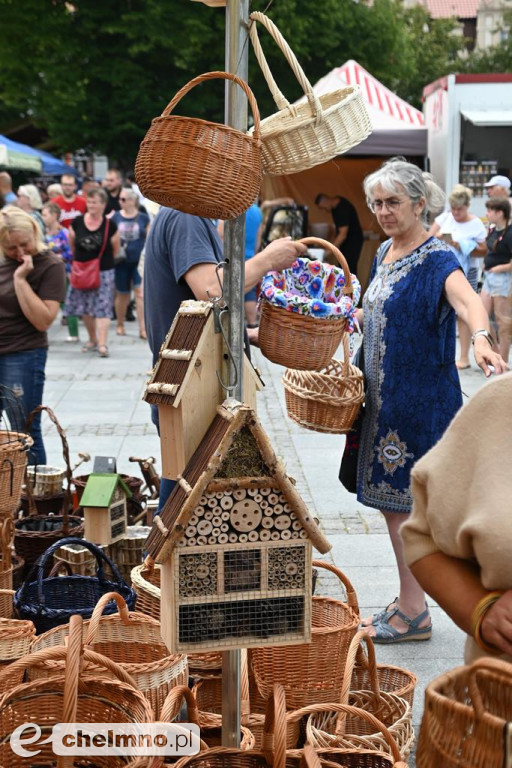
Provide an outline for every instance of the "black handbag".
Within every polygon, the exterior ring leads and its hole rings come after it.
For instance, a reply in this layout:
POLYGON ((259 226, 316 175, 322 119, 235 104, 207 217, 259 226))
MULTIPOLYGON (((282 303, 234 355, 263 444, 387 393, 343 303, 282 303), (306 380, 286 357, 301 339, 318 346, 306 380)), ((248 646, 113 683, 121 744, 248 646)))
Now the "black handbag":
MULTIPOLYGON (((357 489, 357 467, 361 435, 365 411, 365 407, 363 403, 351 430, 347 434, 345 448, 342 457, 339 473, 339 480, 346 490, 352 493, 356 493, 357 489)), ((354 357, 353 363, 364 373, 364 349, 362 343, 354 357)))

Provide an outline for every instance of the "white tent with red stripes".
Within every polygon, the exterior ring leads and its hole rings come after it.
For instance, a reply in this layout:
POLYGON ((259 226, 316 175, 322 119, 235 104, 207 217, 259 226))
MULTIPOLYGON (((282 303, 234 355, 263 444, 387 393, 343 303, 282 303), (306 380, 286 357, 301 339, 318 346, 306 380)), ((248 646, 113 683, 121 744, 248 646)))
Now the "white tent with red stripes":
POLYGON ((360 85, 373 127, 373 133, 364 141, 348 153, 352 155, 427 155, 427 130, 424 124, 423 114, 391 91, 354 60, 349 60, 341 66, 334 68, 317 82, 312 88, 318 96, 351 85, 360 85))

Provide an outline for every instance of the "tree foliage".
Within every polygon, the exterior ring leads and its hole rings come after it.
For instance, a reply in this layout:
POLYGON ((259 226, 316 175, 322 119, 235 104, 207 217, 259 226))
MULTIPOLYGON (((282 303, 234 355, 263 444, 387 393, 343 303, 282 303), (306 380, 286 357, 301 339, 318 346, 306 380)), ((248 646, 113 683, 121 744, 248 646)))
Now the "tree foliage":
MULTIPOLYGON (((198 73, 224 68, 225 16, 222 10, 182 0, 0 0, 3 36, 0 51, 0 114, 13 111, 45 128, 60 150, 85 148, 104 153, 124 167, 132 167, 139 143, 153 117, 160 113, 178 88, 198 73)), ((343 0, 274 0, 268 12, 291 44, 312 83, 332 69, 352 57, 399 94, 419 107, 423 85, 452 69, 463 41, 451 35, 451 22, 430 21, 423 7, 405 10, 400 0, 376 0, 372 3, 343 0)), ((223 83, 203 85, 185 97, 182 113, 223 120, 223 83)), ((260 29, 260 38, 270 66, 283 93, 291 102, 301 95, 300 87, 281 52, 264 29, 260 29)), ((253 55, 249 78, 263 116, 275 111, 274 103, 253 55)), ((268 0, 252 0, 251 10, 266 10, 268 0)))

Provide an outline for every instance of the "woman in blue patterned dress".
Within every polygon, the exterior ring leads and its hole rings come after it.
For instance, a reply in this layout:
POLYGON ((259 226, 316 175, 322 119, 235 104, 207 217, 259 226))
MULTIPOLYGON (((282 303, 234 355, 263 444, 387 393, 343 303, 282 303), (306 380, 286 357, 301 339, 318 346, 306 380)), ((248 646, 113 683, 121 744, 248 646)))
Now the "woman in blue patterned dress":
POLYGON ((493 350, 488 316, 478 295, 472 290, 452 250, 436 238, 428 236, 425 225, 429 210, 442 206, 443 194, 430 177, 415 166, 399 159, 392 159, 364 180, 367 201, 389 239, 383 243, 376 255, 371 281, 358 314, 364 333, 364 371, 367 383, 366 404, 358 461, 357 499, 365 505, 379 509, 385 517, 398 566, 400 585, 400 595, 386 608, 363 622, 376 642, 389 643, 430 638, 432 629, 424 593, 404 563, 399 528, 411 512, 410 472, 415 462, 437 442, 462 404, 460 384, 455 362, 455 312, 468 324, 473 335, 475 361, 489 377, 492 365, 498 374, 507 369, 503 359, 493 350))

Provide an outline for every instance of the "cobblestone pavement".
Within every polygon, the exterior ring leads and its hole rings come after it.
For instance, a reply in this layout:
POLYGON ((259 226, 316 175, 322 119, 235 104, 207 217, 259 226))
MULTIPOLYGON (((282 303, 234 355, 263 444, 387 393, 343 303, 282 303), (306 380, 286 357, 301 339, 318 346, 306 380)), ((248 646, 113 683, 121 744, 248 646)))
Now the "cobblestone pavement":
MULTIPOLYGON (((362 614, 366 615, 390 603, 397 591, 397 576, 393 555, 383 519, 379 512, 362 507, 340 484, 337 477, 344 443, 344 437, 320 434, 301 429, 287 418, 281 379, 283 369, 268 362, 256 350, 254 358, 263 375, 266 385, 258 400, 258 412, 277 454, 284 459, 288 473, 296 479, 296 486, 332 544, 332 550, 324 557, 344 571, 356 589, 362 614)), ((134 469, 127 459, 132 454, 156 456, 159 464, 159 443, 149 415, 149 407, 140 400, 152 359, 145 342, 139 340, 136 323, 126 323, 127 337, 116 337, 112 329, 109 344, 111 356, 105 360, 92 353, 81 353, 80 346, 65 343, 66 329, 57 324, 50 330, 51 341, 44 402, 54 409, 68 435, 72 460, 76 461, 77 451, 117 457, 119 471, 133 473, 134 469)), ((426 682, 444 671, 461 663, 463 635, 436 605, 431 607, 434 629, 432 641, 377 647, 377 662, 412 668, 419 679, 413 715, 415 725, 419 724, 422 709, 423 691, 426 682)), ((43 427, 49 463, 60 464, 62 460, 60 440, 53 426, 45 419, 43 427)), ((318 593, 340 596, 341 588, 338 578, 325 572, 319 578, 318 593)), ((475 367, 462 373, 463 390, 470 396, 485 380, 475 367)), ((91 465, 84 465, 84 471, 88 471, 91 465)))

